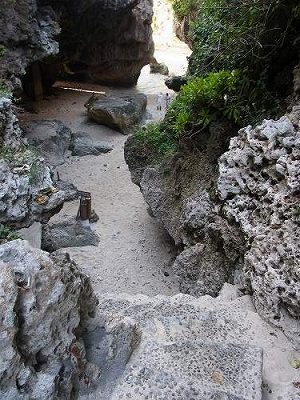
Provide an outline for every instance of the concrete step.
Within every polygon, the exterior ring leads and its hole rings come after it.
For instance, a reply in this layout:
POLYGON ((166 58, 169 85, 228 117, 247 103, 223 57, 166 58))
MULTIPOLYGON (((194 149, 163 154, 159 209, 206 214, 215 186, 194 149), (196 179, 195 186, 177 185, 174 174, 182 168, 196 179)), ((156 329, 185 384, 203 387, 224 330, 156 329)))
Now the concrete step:
POLYGON ((165 343, 149 341, 137 353, 133 355, 112 396, 112 400, 147 400, 151 399, 160 400, 224 400, 261 400, 262 371, 262 353, 261 349, 253 347, 228 344, 209 344, 202 342, 185 341, 177 343, 165 343))

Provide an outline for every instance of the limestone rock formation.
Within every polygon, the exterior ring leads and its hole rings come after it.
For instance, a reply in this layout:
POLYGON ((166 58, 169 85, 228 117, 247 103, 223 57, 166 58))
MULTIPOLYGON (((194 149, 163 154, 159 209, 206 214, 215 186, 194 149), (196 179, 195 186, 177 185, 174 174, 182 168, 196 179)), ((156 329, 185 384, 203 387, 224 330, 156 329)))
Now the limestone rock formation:
POLYGON ((151 61, 150 66, 150 73, 158 73, 164 75, 169 75, 169 71, 168 66, 164 63, 160 63, 155 59, 151 61))
POLYGON ((70 218, 60 221, 50 222, 43 226, 42 235, 42 249, 52 252, 61 248, 73 247, 92 246, 96 246, 99 242, 99 238, 97 234, 93 231, 89 225, 85 225, 80 221, 78 221, 74 218, 70 218))
POLYGON ((98 123, 119 130, 123 133, 128 133, 128 130, 138 123, 143 116, 147 102, 147 98, 144 94, 138 93, 138 94, 127 96, 122 96, 118 97, 102 95, 93 95, 85 105, 88 111, 89 117, 98 123))
POLYGON ((218 187, 221 198, 224 202, 224 211, 228 218, 234 219, 239 225, 245 237, 250 244, 249 249, 245 254, 244 275, 253 291, 253 300, 260 313, 271 322, 283 327, 286 333, 296 338, 299 333, 300 301, 300 280, 299 270, 300 248, 299 224, 300 160, 300 141, 299 118, 295 126, 291 121, 295 115, 285 116, 277 121, 265 121, 260 125, 254 128, 248 127, 241 130, 238 136, 231 140, 229 151, 220 158, 220 174, 218 182, 218 187))
POLYGON ((0 397, 7 400, 26 399, 46 400, 57 398, 70 398, 78 392, 80 384, 84 383, 84 372, 87 365, 84 344, 81 337, 81 333, 89 317, 93 316, 96 304, 96 300, 92 292, 89 279, 78 271, 76 266, 67 255, 54 255, 50 256, 45 252, 32 248, 24 241, 18 240, 0 246, 0 310, 3 317, 0 327, 0 397))
POLYGON ((226 140, 222 131, 217 134, 210 133, 209 139, 201 138, 201 151, 186 152, 182 151, 157 166, 147 165, 147 154, 137 154, 137 148, 132 139, 127 143, 125 155, 135 182, 139 184, 153 215, 161 221, 181 251, 174 264, 175 271, 179 278, 180 287, 183 292, 196 295, 210 294, 215 296, 224 281, 238 283, 244 292, 253 294, 253 301, 259 313, 270 322, 282 328, 290 338, 299 343, 300 290, 299 267, 300 252, 299 243, 300 142, 299 121, 299 107, 295 107, 291 113, 276 121, 269 120, 256 127, 247 127, 241 130, 237 136, 231 139, 229 151, 220 157, 218 173, 215 159, 222 154, 222 140, 226 140))
MULTIPOLYGON (((67 196, 64 190, 54 188, 54 185, 51 168, 47 166, 44 160, 39 154, 35 152, 34 148, 29 146, 21 131, 10 100, 5 98, 1 98, 0 103, 0 136, 2 140, 0 147, 1 156, 0 163, 0 223, 8 223, 18 228, 30 225, 33 221, 40 220, 46 220, 61 207, 67 196)), ((43 133, 47 135, 47 130, 43 133)))
POLYGON ((82 79, 90 79, 95 82, 114 86, 118 85, 125 86, 130 86, 136 83, 143 66, 148 64, 153 54, 154 48, 151 25, 152 17, 152 0, 134 0, 116 1, 94 0, 67 0, 63 1, 51 0, 53 7, 61 16, 60 20, 62 31, 60 38, 60 51, 66 63, 64 70, 82 79))
POLYGON ((22 132, 19 126, 18 121, 13 111, 12 106, 12 102, 10 98, 0 96, 0 147, 7 147, 13 150, 19 149, 20 145, 22 136, 22 132))
POLYGON ((58 44, 55 38, 60 32, 58 24, 56 22, 56 16, 51 8, 46 6, 41 7, 39 2, 35 0, 19 0, 15 3, 10 0, 1 0, 0 27, 0 78, 6 82, 13 88, 20 87, 20 82, 19 78, 25 74, 28 65, 47 56, 58 53, 58 44))
POLYGON ((22 152, 14 153, 15 157, 19 157, 22 161, 20 166, 15 166, 18 164, 13 164, 8 160, 0 159, 0 179, 1 183, 0 190, 0 222, 5 223, 9 222, 10 224, 18 227, 27 226, 35 220, 47 219, 58 209, 61 207, 65 199, 63 191, 54 189, 50 168, 45 165, 43 161, 30 155, 24 160, 22 152))
POLYGON ((184 250, 173 265, 179 279, 180 289, 185 293, 200 295, 208 294, 216 296, 224 282, 233 280, 233 271, 241 266, 241 257, 244 252, 244 240, 236 224, 230 223, 219 214, 222 204, 217 204, 212 200, 216 194, 214 188, 217 178, 216 167, 218 158, 224 150, 227 138, 231 133, 230 129, 224 131, 220 125, 216 124, 207 135, 203 135, 201 143, 201 150, 196 148, 192 154, 187 151, 175 155, 158 166, 147 166, 147 154, 144 154, 131 137, 127 142, 125 148, 125 157, 130 169, 134 183, 138 183, 154 217, 160 220, 180 250, 184 250))

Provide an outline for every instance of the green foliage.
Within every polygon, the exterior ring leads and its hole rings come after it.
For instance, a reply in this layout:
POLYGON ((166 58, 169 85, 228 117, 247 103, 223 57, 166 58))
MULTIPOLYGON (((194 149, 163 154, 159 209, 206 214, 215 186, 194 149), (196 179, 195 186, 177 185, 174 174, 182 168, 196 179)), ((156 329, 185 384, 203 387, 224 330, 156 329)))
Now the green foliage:
POLYGON ((221 71, 211 73, 204 77, 195 77, 190 79, 187 84, 182 87, 177 97, 172 101, 163 122, 149 124, 144 127, 139 127, 135 132, 135 139, 146 151, 154 159, 159 160, 168 154, 174 153, 180 146, 181 138, 195 131, 200 133, 208 129, 212 122, 225 118, 238 127, 250 123, 256 123, 264 117, 268 117, 268 113, 272 114, 276 112, 277 103, 272 94, 268 92, 264 85, 263 81, 252 82, 246 77, 241 75, 241 71, 236 70, 232 71, 221 71))
POLYGON ((283 43, 292 17, 287 14, 283 19, 278 15, 287 11, 280 5, 284 2, 278 0, 202 0, 201 4, 198 2, 197 16, 191 24, 190 34, 193 48, 193 54, 191 58, 190 67, 192 73, 198 75, 205 74, 212 71, 237 69, 261 71, 265 69, 272 56, 283 43))
POLYGON ((180 20, 187 16, 189 17, 193 15, 198 9, 200 5, 200 0, 184 0, 186 1, 178 0, 169 0, 171 3, 173 7, 176 17, 180 20))
POLYGON ((5 46, 1 45, 0 46, 0 58, 1 58, 6 54, 7 50, 7 48, 5 46))
POLYGON ((11 90, 7 87, 6 83, 2 80, 0 80, 0 97, 11 97, 12 95, 12 94, 11 90))
POLYGON ((2 224, 0 224, 0 244, 3 244, 9 241, 15 240, 19 238, 18 234, 10 228, 9 227, 2 224))
POLYGON ((150 123, 146 125, 141 127, 137 127, 134 132, 134 137, 137 144, 143 148, 149 159, 149 160, 157 162, 161 160, 164 156, 169 155, 177 151, 178 145, 176 138, 162 125, 162 123, 157 122, 155 123, 150 123))

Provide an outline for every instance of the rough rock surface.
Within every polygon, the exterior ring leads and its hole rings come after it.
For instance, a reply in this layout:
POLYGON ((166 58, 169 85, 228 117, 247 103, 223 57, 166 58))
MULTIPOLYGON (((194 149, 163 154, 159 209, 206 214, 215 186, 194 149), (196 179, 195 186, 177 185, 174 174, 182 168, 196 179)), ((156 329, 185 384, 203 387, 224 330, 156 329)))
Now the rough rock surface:
POLYGON ((18 240, 0 246, 0 307, 2 319, 0 327, 0 397, 7 400, 28 399, 45 400, 57 398, 70 398, 75 395, 83 381, 86 364, 84 344, 80 335, 89 317, 93 315, 96 303, 88 278, 79 272, 76 266, 67 255, 50 255, 37 249, 33 249, 24 241, 18 240))
POLYGON ((74 218, 70 218, 65 220, 51 223, 51 219, 48 224, 44 225, 42 231, 42 249, 51 252, 57 250, 61 248, 74 247, 90 246, 94 246, 98 245, 100 239, 97 234, 93 231, 89 225, 85 225, 82 221, 78 221, 74 218))
POLYGON ((300 272, 299 268, 300 252, 299 220, 300 198, 300 142, 299 119, 297 125, 292 124, 291 119, 295 119, 293 114, 291 117, 285 116, 277 121, 269 120, 254 128, 248 127, 241 130, 238 136, 231 140, 229 151, 222 156, 219 163, 220 173, 218 184, 218 188, 221 198, 224 202, 224 211, 229 219, 234 219, 239 225, 245 237, 249 242, 249 249, 245 254, 243 273, 253 292, 254 304, 262 315, 271 322, 282 327, 286 333, 299 340, 300 319, 300 272))
POLYGON ((139 122, 143 116, 147 103, 147 97, 143 94, 139 93, 134 95, 117 97, 102 95, 93 95, 88 101, 85 106, 87 107, 89 117, 98 123, 104 125, 120 130, 123 133, 127 133, 130 128, 131 128, 139 122))
POLYGON ((96 155, 94 156, 107 153, 111 151, 112 147, 104 143, 100 142, 95 142, 88 134, 80 132, 76 132, 78 133, 73 133, 71 147, 72 155, 77 156, 96 155))
POLYGON ((55 191, 52 188, 53 183, 50 169, 39 159, 31 159, 32 163, 17 167, 12 166, 10 162, 2 158, 0 161, 0 222, 5 223, 9 223, 17 227, 27 226, 35 220, 41 220, 49 218, 57 210, 61 207, 65 199, 64 192, 60 190, 55 191), (43 195, 43 189, 48 188, 52 192, 48 195, 43 195), (42 202, 37 201, 41 198, 42 202))
POLYGON ((130 169, 134 183, 139 184, 153 215, 161 221, 168 232, 175 242, 184 252, 175 263, 174 267, 179 278, 180 288, 184 293, 199 295, 207 294, 216 295, 224 282, 233 280, 233 271, 240 267, 244 246, 243 238, 235 224, 227 222, 219 213, 222 204, 216 204, 212 199, 215 195, 214 187, 216 183, 217 175, 216 170, 218 158, 224 150, 230 129, 226 130, 216 124, 207 135, 203 135, 200 142, 194 152, 182 152, 165 161, 159 166, 147 167, 147 157, 130 137, 125 147, 125 157, 130 169))
POLYGON ((34 121, 28 126, 24 127, 29 144, 33 146, 44 158, 47 163, 53 166, 63 164, 68 153, 68 150, 71 144, 72 134, 71 130, 61 122, 56 120, 44 120, 42 121, 34 121))
POLYGON ((39 2, 35 0, 19 0, 16 2, 9 0, 1 0, 0 27, 0 44, 1 48, 0 57, 0 77, 10 84, 14 88, 20 86, 20 77, 25 74, 27 66, 31 63, 44 57, 58 53, 58 44, 55 38, 60 31, 58 25, 55 21, 56 17, 53 11, 50 7, 41 7, 39 2))
POLYGON ((113 86, 117 85, 130 86, 136 84, 138 77, 143 66, 148 64, 153 54, 154 48, 151 25, 152 17, 152 0, 128 0, 120 1, 92 0, 67 0, 63 1, 51 0, 53 7, 57 13, 61 15, 60 21, 62 29, 62 33, 60 37, 60 51, 67 63, 65 68, 72 77, 76 76, 83 79, 90 79, 95 82, 113 86))
POLYGON ((4 97, 0 97, 0 147, 8 147, 11 149, 18 149, 20 146, 22 136, 22 132, 19 126, 18 121, 13 111, 12 106, 12 102, 10 98, 4 97))
POLYGON ((150 66, 150 73, 158 73, 164 75, 169 75, 169 71, 168 66, 164 63, 160 63, 155 59, 151 61, 150 66))
POLYGON ((119 400, 131 399, 145 400, 152 397, 158 400, 175 399, 182 400, 201 399, 233 399, 238 400, 253 399, 278 400, 278 398, 296 400, 299 392, 292 382, 297 381, 298 371, 289 364, 290 357, 298 358, 298 353, 291 351, 291 345, 279 329, 270 327, 254 310, 249 296, 238 297, 235 288, 230 288, 228 284, 222 291, 222 296, 216 299, 206 296, 197 299, 187 295, 149 297, 141 295, 131 296, 127 294, 101 294, 97 317, 88 327, 84 337, 88 343, 87 358, 94 364, 104 366, 103 373, 98 379, 91 382, 90 388, 81 393, 82 400, 119 400), (280 372, 279 376, 274 370, 274 362, 280 372))

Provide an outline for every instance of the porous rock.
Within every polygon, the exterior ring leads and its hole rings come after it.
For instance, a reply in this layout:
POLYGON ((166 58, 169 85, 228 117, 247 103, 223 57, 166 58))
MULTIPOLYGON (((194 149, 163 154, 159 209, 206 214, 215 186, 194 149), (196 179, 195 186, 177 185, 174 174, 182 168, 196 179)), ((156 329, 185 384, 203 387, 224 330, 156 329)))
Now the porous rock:
POLYGON ((139 93, 134 95, 116 97, 112 96, 100 95, 99 96, 93 95, 85 105, 88 111, 88 114, 90 118, 100 124, 108 126, 112 128, 120 130, 123 133, 127 133, 129 129, 138 123, 141 119, 146 108, 147 98, 144 94, 139 93))
POLYGON ((88 134, 80 132, 76 132, 78 133, 73 133, 71 147, 70 147, 73 156, 80 156, 93 155, 97 156, 98 155, 107 153, 111 151, 112 147, 104 143, 98 142, 94 142, 88 134))
POLYGON ((0 97, 0 147, 7 147, 11 149, 17 150, 20 146, 22 139, 23 135, 18 123, 18 120, 12 108, 12 102, 10 98, 6 97, 0 97))
POLYGON ((99 236, 91 229, 90 225, 86 225, 81 221, 71 217, 61 221, 57 221, 52 223, 50 219, 49 223, 43 226, 42 235, 42 249, 52 252, 61 248, 73 247, 92 246, 97 246, 99 242, 99 236))
POLYGON ((50 168, 41 160, 33 158, 31 164, 19 167, 12 166, 8 160, 0 159, 0 222, 5 223, 9 223, 17 227, 22 227, 27 226, 34 221, 46 219, 53 213, 62 206, 65 199, 64 192, 60 190, 54 191, 48 196, 44 196, 42 204, 36 201, 44 188, 52 188, 53 184, 50 168))
POLYGON ((266 120, 260 125, 253 128, 249 126, 239 131, 239 135, 231 140, 229 151, 222 156, 219 163, 220 175, 218 181, 219 194, 224 202, 224 211, 229 219, 235 220, 251 245, 245 256, 245 262, 243 271, 245 279, 253 291, 253 300, 261 315, 274 324, 281 326, 287 334, 299 342, 299 330, 300 300, 299 259, 300 255, 299 242, 299 201, 300 179, 300 133, 297 126, 293 126, 290 118, 285 116, 276 121, 266 120))
POLYGON ((195 149, 193 154, 183 151, 164 161, 158 166, 147 166, 147 155, 142 157, 143 153, 132 139, 128 140, 125 147, 125 156, 130 168, 133 179, 139 184, 153 215, 162 222, 175 243, 183 252, 175 262, 174 268, 179 279, 181 292, 197 295, 209 294, 216 296, 223 283, 233 279, 233 270, 240 269, 245 246, 243 238, 234 222, 230 223, 219 213, 221 205, 214 202, 215 191, 213 189, 217 178, 216 167, 218 158, 222 153, 228 136, 231 132, 216 124, 206 136, 203 134, 201 145, 201 151, 195 149))
POLYGON ((80 337, 81 332, 90 316, 93 316, 96 304, 96 300, 92 292, 89 279, 78 271, 76 266, 67 255, 49 255, 41 250, 33 249, 25 241, 17 240, 0 246, 0 309, 3 317, 0 329, 0 394, 3 399, 12 400, 30 398, 36 400, 40 399, 69 398, 78 392, 79 386, 84 378, 84 370, 86 363, 84 345, 80 337))

